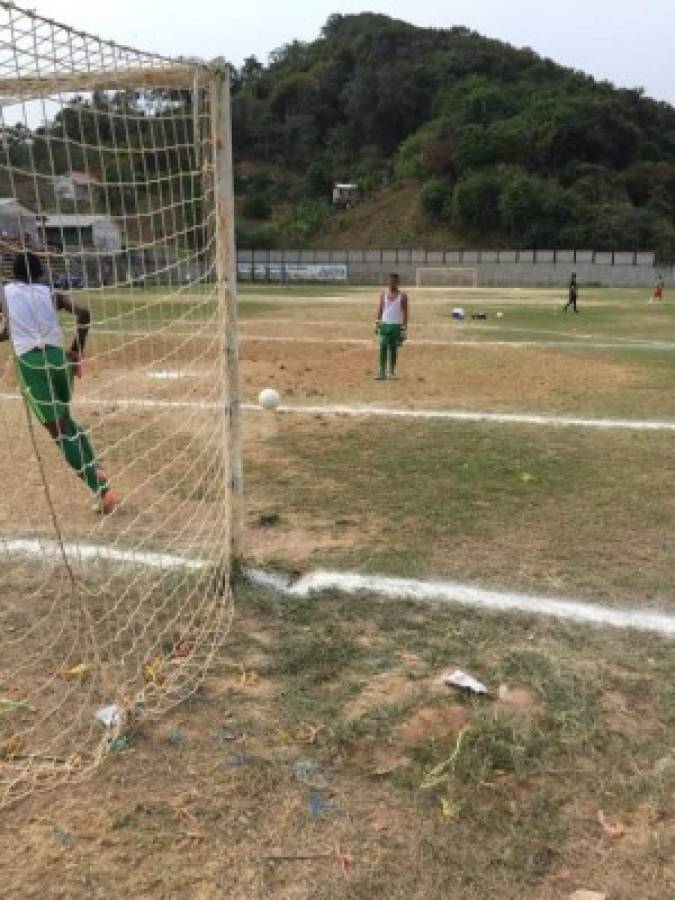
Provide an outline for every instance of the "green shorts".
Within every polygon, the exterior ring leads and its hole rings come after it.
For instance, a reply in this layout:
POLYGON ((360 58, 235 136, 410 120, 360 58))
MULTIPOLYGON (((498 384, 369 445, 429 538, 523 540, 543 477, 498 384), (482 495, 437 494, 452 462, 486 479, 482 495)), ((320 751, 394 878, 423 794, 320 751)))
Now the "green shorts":
POLYGON ((59 421, 69 415, 68 406, 71 402, 73 391, 73 369, 69 358, 62 348, 48 345, 44 350, 38 349, 22 354, 17 361, 18 376, 24 396, 30 408, 41 424, 47 424, 59 421))

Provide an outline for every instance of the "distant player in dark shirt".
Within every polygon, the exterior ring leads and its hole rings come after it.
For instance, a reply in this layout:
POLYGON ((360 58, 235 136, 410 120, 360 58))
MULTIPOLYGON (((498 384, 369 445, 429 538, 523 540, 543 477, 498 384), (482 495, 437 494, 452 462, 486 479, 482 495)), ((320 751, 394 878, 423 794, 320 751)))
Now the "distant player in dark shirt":
POLYGON ((565 313, 571 306, 575 313, 578 313, 577 303, 578 297, 577 277, 576 273, 572 273, 569 285, 568 301, 563 310, 565 313))

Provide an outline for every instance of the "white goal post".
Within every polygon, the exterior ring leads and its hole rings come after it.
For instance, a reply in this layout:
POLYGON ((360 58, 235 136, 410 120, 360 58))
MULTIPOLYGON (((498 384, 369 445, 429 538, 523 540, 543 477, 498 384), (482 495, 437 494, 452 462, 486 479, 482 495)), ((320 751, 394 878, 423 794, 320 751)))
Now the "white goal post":
POLYGON ((416 271, 416 286, 421 288, 426 287, 463 287, 474 288, 478 287, 478 269, 469 267, 418 267, 416 271))

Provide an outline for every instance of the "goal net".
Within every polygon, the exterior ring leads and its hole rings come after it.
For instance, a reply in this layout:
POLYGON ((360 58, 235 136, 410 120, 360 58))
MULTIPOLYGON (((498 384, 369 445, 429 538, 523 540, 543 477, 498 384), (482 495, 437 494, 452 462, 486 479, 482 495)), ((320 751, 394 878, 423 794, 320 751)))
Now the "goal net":
POLYGON ((476 268, 458 267, 424 267, 416 269, 416 281, 417 287, 470 287, 474 288, 478 286, 478 272, 476 268))
POLYGON ((0 249, 9 340, 0 345, 0 431, 4 457, 0 509, 0 807, 39 787, 85 774, 112 748, 124 746, 138 723, 180 703, 199 689, 231 620, 230 561, 237 549, 241 491, 228 76, 227 67, 167 59, 103 41, 0 1, 0 249), (62 305, 63 348, 68 352, 76 332, 72 310, 91 321, 80 379, 47 326, 49 295, 62 305))

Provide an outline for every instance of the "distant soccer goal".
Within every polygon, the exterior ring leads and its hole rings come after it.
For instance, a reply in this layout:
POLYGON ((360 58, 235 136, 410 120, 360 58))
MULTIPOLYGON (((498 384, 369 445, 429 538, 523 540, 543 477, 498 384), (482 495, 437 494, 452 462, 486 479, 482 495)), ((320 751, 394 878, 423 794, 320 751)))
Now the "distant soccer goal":
POLYGON ((476 288, 478 284, 478 272, 476 268, 462 267, 425 267, 416 269, 416 287, 463 287, 476 288))
POLYGON ((5 270, 0 352, 0 439, 6 460, 0 505, 0 809, 34 789, 86 774, 112 749, 125 747, 137 725, 185 701, 200 688, 228 632, 232 614, 231 562, 240 552, 241 478, 229 74, 227 64, 170 59, 116 45, 0 0, 0 252, 5 270), (62 326, 54 313, 64 310, 62 326))

